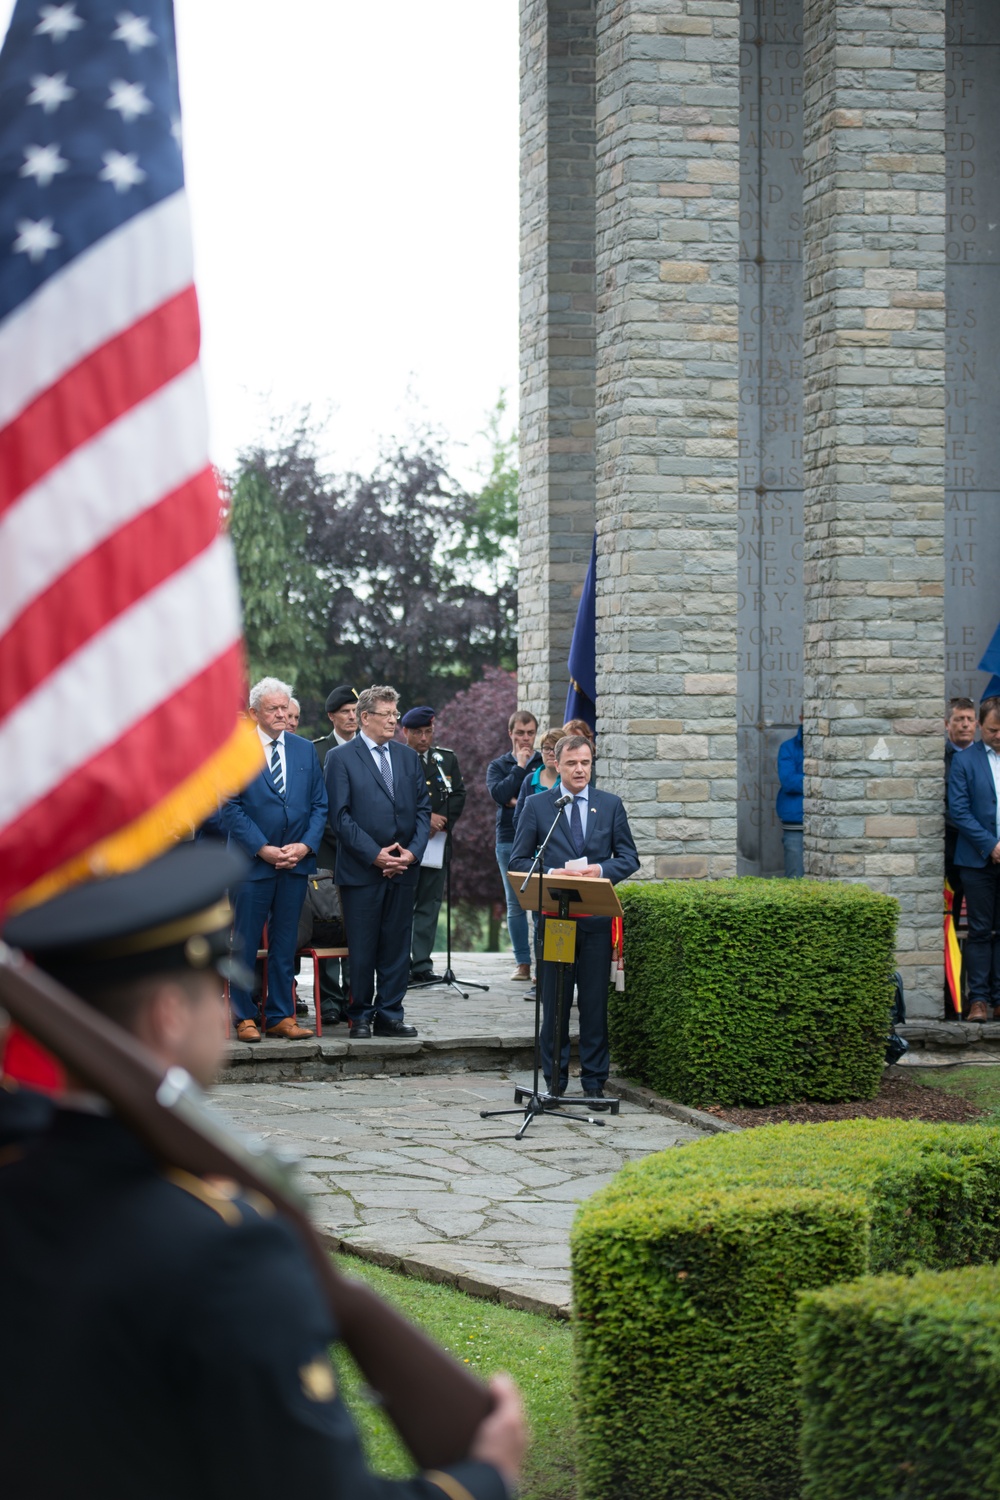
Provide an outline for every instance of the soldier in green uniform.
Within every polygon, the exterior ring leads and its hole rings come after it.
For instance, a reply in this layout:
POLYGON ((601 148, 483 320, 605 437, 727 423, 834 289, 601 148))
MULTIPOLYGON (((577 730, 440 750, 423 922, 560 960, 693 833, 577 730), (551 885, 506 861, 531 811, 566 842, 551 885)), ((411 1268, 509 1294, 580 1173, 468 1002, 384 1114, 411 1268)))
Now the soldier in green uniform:
MULTIPOLYGON (((434 744, 434 709, 426 705, 410 709, 400 720, 408 745, 421 757, 431 800, 431 835, 446 833, 444 860, 450 858, 451 832, 465 805, 466 791, 455 751, 434 744)), ((441 978, 433 972, 431 957, 445 885, 445 862, 438 868, 423 864, 418 879, 413 918, 410 974, 411 982, 433 982, 441 978)))
MULTIPOLYGON (((495 1408, 474 1433, 466 1459, 401 1480, 380 1479, 368 1467, 327 1352, 338 1330, 304 1247, 265 1197, 164 1165, 103 1101, 72 1079, 51 1120, 9 1120, 0 1157, 0 1282, 6 1290, 0 1370, 0 1469, 5 1500, 63 1500, 72 1495, 108 1500, 209 1500, 224 1495, 249 1500, 312 1496, 343 1500, 507 1500, 517 1480, 525 1434, 516 1390, 502 1378, 494 1382, 495 1408)), ((245 862, 216 842, 183 844, 142 870, 79 887, 8 920, 3 936, 141 1042, 164 1067, 181 1066, 204 1085, 211 1082, 223 1058, 225 1013, 220 975, 232 974, 229 950, 232 913, 224 891, 242 878, 245 862)))

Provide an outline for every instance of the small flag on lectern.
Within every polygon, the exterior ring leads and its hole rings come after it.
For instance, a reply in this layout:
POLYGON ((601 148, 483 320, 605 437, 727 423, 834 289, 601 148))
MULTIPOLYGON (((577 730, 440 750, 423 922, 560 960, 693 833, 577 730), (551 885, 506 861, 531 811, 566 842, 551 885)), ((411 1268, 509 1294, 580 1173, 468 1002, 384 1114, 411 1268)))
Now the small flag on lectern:
POLYGON ((144 863, 256 773, 262 762, 256 737, 237 721, 244 688, 236 575, 229 540, 221 534, 219 489, 208 456, 206 409, 198 361, 200 336, 180 141, 180 114, 172 7, 168 0, 144 0, 140 16, 113 0, 18 0, 0 58, 0 761, 0 910, 37 901, 79 878, 144 863))

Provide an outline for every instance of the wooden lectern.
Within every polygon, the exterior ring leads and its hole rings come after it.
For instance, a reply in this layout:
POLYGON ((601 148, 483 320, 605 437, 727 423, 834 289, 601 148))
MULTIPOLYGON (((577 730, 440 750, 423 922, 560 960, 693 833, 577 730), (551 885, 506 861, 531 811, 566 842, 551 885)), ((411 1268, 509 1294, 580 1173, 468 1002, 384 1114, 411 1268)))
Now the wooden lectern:
POLYGON ((575 960, 575 933, 573 919, 592 916, 621 917, 623 912, 611 881, 607 879, 562 875, 531 876, 524 889, 524 873, 508 871, 508 877, 523 909, 547 917, 543 957, 546 961, 569 965, 575 960))
MULTIPOLYGON (((568 874, 532 875, 526 879, 523 872, 507 871, 509 879, 523 909, 546 919, 542 961, 555 966, 555 1004, 551 1013, 553 1069, 560 1069, 562 1020, 567 1004, 566 989, 567 973, 575 961, 576 918, 622 916, 622 909, 611 880, 568 874)), ((540 968, 536 978, 534 1072, 532 1086, 515 1086, 515 1105, 524 1105, 524 1120, 514 1139, 522 1139, 530 1122, 540 1114, 559 1114, 569 1118, 569 1108, 581 1107, 587 1111, 588 1124, 603 1125, 595 1112, 618 1115, 620 1103, 617 1098, 595 1100, 584 1095, 574 1097, 540 1089, 540 1062, 542 973, 540 968)), ((480 1111, 481 1117, 521 1112, 516 1110, 480 1111)))

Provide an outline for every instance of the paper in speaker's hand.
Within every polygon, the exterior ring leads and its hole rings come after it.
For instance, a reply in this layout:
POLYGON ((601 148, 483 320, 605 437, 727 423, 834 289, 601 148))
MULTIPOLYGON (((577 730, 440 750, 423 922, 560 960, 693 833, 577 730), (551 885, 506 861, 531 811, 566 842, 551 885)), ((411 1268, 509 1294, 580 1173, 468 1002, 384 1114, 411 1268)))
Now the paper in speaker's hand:
POLYGON ((446 831, 442 830, 429 838, 424 854, 420 862, 422 867, 437 869, 443 868, 446 843, 446 831))
POLYGON ((589 866, 590 861, 585 857, 580 857, 565 861, 563 868, 568 872, 573 872, 585 869, 589 866))

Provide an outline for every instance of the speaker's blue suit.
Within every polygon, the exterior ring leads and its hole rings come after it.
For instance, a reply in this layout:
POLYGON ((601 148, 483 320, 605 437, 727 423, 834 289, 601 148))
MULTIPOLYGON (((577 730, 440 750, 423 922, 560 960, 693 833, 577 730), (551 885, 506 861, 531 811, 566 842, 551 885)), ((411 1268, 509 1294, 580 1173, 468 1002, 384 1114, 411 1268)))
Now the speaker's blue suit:
MULTIPOLYGON (((569 1059, 569 1010, 575 983, 580 1014, 581 1081, 586 1092, 597 1092, 607 1079, 609 1068, 607 1004, 612 947, 610 918, 578 918, 575 961, 564 1002, 562 1047, 558 1082, 552 1071, 556 965, 545 964, 542 975, 543 1018, 541 1048, 543 1070, 553 1089, 566 1089, 569 1059)), ((604 877, 616 884, 639 870, 639 859, 620 797, 590 786, 584 852, 588 863, 601 865, 604 877)), ((555 790, 527 797, 519 816, 510 861, 510 869, 526 873, 557 812, 555 790)), ((571 838, 568 811, 564 809, 544 855, 545 870, 557 869, 578 857, 571 838)), ((539 942, 544 945, 544 918, 539 942)))
POLYGON ((967 982, 967 999, 970 1006, 977 1001, 1000 1008, 1000 940, 993 935, 1000 930, 1000 866, 989 858, 997 842, 997 795, 986 745, 980 740, 952 757, 948 789, 948 811, 957 836, 954 860, 960 871, 969 929, 963 952, 967 982))
POLYGON ((329 801, 329 823, 337 844, 336 879, 341 895, 350 961, 350 997, 347 1016, 351 1025, 370 1024, 375 1011, 388 1025, 403 1021, 403 1000, 408 980, 413 907, 421 859, 425 851, 430 827, 431 806, 423 763, 413 750, 392 740, 388 746, 393 782, 392 797, 360 731, 352 740, 327 752, 324 771, 329 801), (413 854, 416 862, 400 875, 386 877, 374 862, 381 849, 398 843, 413 854))
MULTIPOLYGON (((316 870, 315 854, 326 827, 327 795, 313 744, 285 730, 283 737, 286 771, 284 796, 277 790, 268 766, 240 793, 222 805, 221 820, 232 842, 240 846, 252 859, 250 874, 234 895, 234 932, 248 966, 252 968, 266 922, 268 929, 268 991, 265 1025, 270 1028, 286 1017, 293 1017, 292 984, 298 923, 306 891, 306 876, 316 870), (292 843, 305 843, 312 852, 292 870, 278 870, 258 856, 258 850, 265 845, 283 846, 292 843)), ((231 985, 231 998, 236 1019, 253 1019, 256 1013, 252 993, 231 985)))

